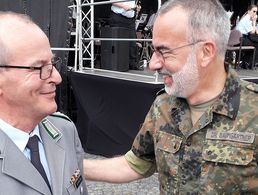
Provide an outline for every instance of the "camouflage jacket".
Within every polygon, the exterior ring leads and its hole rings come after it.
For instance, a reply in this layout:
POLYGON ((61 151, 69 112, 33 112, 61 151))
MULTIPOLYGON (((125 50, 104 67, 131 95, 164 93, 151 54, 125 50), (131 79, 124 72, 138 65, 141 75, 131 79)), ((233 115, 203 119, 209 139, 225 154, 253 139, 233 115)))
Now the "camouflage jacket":
MULTIPOLYGON (((240 80, 234 70, 229 70, 224 89, 212 105, 201 117, 193 127, 190 112, 187 102, 183 99, 169 96, 165 93, 157 97, 145 119, 144 124, 135 139, 132 147, 131 152, 137 158, 155 166, 159 174, 160 188, 161 194, 231 194, 258 194, 258 168, 257 164, 258 150, 258 85, 240 80)), ((150 173, 144 173, 145 176, 150 173)))

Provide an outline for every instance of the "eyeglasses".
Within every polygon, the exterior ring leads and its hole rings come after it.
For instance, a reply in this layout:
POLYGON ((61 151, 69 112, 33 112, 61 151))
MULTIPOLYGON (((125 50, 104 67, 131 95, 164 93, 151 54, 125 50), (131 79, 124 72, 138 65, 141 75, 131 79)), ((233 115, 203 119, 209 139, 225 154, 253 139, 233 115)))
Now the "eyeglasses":
POLYGON ((172 53, 173 51, 186 47, 194 45, 200 42, 202 42, 205 40, 197 40, 197 41, 190 43, 174 48, 170 49, 169 48, 167 49, 163 49, 166 51, 162 52, 161 49, 157 49, 153 48, 153 51, 159 60, 164 63, 166 58, 170 56, 166 56, 172 53))
POLYGON ((7 68, 24 69, 28 69, 32 71, 36 70, 40 70, 40 78, 41 80, 45 80, 49 78, 51 75, 53 71, 53 67, 57 68, 57 65, 61 63, 61 58, 57 57, 55 57, 51 60, 51 64, 46 64, 40 67, 30 66, 24 66, 8 65, 0 65, 0 68, 7 68))

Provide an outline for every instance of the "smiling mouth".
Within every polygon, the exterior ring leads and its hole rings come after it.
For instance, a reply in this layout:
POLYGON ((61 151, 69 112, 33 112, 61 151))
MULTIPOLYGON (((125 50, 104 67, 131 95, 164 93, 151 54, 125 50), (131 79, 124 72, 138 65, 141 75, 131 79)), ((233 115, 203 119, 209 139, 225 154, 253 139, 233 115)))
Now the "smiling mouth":
POLYGON ((157 71, 159 75, 164 77, 165 76, 170 76, 170 74, 165 72, 163 72, 160 70, 157 71))
POLYGON ((53 94, 57 93, 55 91, 51 91, 49 92, 45 92, 41 93, 44 95, 53 94))
POLYGON ((158 73, 159 78, 162 78, 164 82, 164 84, 167 84, 169 79, 173 79, 172 78, 171 74, 167 73, 168 72, 163 72, 160 70, 157 71, 158 73))

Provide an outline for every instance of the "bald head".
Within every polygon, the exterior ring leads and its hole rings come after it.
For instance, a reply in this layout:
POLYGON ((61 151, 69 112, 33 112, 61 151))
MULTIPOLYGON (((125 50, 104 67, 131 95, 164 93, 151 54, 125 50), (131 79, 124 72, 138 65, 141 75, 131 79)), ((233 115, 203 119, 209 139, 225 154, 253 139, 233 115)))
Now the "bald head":
POLYGON ((0 63, 2 64, 7 63, 7 61, 13 56, 11 55, 15 55, 16 49, 22 49, 22 47, 26 46, 27 39, 28 40, 32 38, 36 36, 35 35, 44 39, 48 39, 44 33, 31 19, 31 18, 26 15, 12 12, 1 12, 0 10, 0 63), (19 47, 21 48, 16 48, 19 47))

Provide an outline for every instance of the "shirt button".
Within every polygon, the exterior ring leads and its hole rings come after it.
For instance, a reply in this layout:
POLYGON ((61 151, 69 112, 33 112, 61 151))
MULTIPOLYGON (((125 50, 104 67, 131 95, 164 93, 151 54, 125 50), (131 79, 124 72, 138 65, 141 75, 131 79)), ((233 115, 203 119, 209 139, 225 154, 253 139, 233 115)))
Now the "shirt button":
POLYGON ((186 183, 186 181, 184 180, 182 180, 182 184, 185 185, 186 183))
POLYGON ((191 146, 191 142, 189 141, 187 141, 186 144, 187 146, 191 146))

